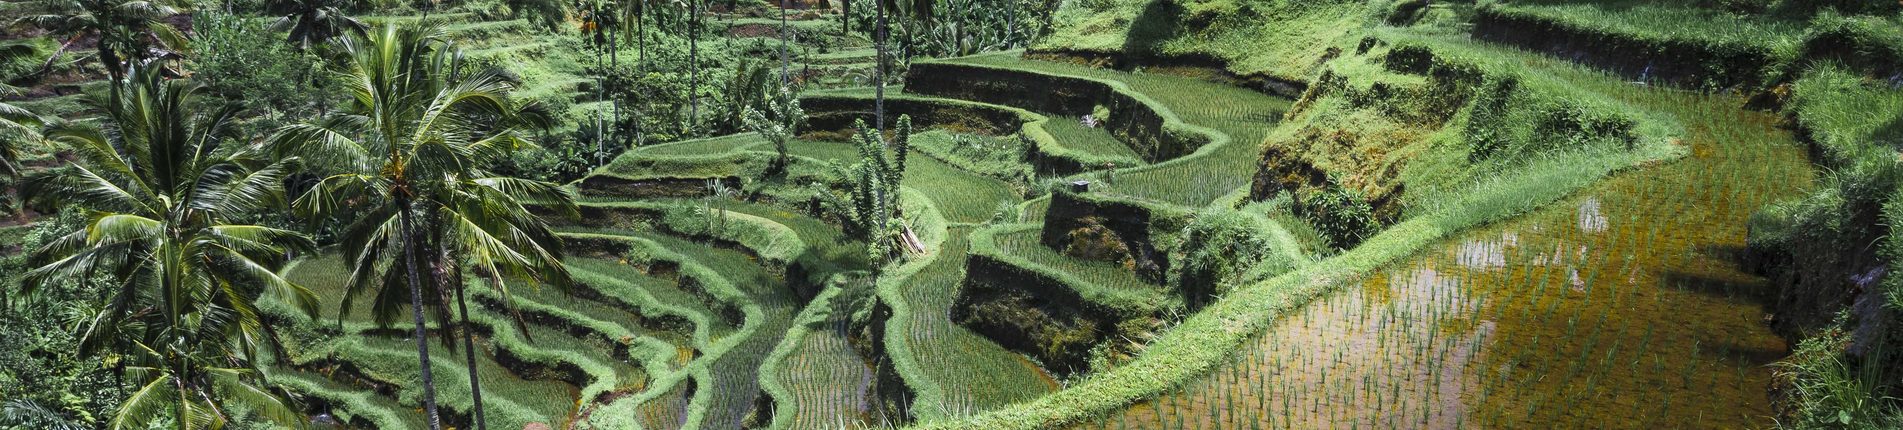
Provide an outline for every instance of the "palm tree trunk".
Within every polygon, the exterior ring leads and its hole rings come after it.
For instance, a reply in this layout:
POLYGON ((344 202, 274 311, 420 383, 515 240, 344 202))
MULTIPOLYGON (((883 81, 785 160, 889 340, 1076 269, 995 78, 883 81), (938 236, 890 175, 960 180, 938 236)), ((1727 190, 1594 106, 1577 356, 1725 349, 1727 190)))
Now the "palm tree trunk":
POLYGON ((875 0, 877 7, 877 27, 875 31, 876 49, 874 80, 875 80, 875 127, 882 135, 886 131, 885 127, 884 92, 887 49, 888 27, 887 14, 884 0, 875 0))
POLYGON ((688 97, 690 102, 690 118, 688 124, 690 129, 698 124, 699 101, 698 94, 699 70, 700 72, 698 42, 700 27, 700 0, 690 0, 689 34, 690 42, 690 85, 688 97))
POLYGON ((471 389, 477 430, 486 430, 486 410, 483 405, 483 397, 479 382, 479 377, 477 372, 475 350, 473 343, 472 327, 469 321, 469 311, 466 304, 464 286, 461 282, 455 282, 455 286, 459 311, 461 315, 461 328, 467 363, 468 376, 471 389))
POLYGON ((425 411, 431 430, 441 430, 442 426, 435 398, 434 383, 428 349, 421 291, 422 280, 419 271, 415 238, 416 230, 408 199, 399 199, 401 230, 406 274, 411 297, 411 308, 413 319, 413 335, 417 344, 420 367, 420 379, 423 389, 425 411))
POLYGON ((789 31, 787 21, 787 10, 789 6, 788 0, 781 0, 780 4, 781 8, 780 15, 780 55, 782 62, 781 84, 784 86, 790 83, 790 61, 788 49, 788 45, 789 31))
MULTIPOLYGON (((619 143, 624 141, 619 122, 622 118, 621 107, 621 95, 618 88, 607 88, 612 108, 610 122, 615 128, 610 136, 619 143)), ((619 74, 618 64, 619 37, 618 28, 620 24, 617 16, 615 25, 608 28, 610 63, 610 69, 619 74)), ((618 87, 619 81, 611 80, 614 85, 618 87)), ((605 146, 601 150, 605 155, 605 146)))

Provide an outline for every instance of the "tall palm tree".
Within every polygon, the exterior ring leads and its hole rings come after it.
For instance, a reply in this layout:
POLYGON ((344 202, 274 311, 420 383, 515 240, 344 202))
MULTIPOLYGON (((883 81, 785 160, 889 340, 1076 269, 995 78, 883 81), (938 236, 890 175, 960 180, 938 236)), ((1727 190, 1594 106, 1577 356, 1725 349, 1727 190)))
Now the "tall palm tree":
POLYGON ((38 129, 43 123, 41 118, 27 110, 0 101, 0 176, 17 177, 20 173, 18 162, 20 144, 40 140, 38 129))
POLYGON ((274 0, 267 5, 266 13, 281 17, 271 26, 275 30, 288 32, 286 42, 296 46, 301 50, 308 50, 311 46, 322 44, 347 34, 362 35, 367 28, 363 22, 347 15, 340 8, 341 0, 274 0))
POLYGON ((115 284, 102 308, 81 327, 80 354, 100 354, 111 348, 122 357, 126 373, 140 386, 124 402, 109 424, 113 428, 146 428, 168 410, 179 429, 218 428, 230 420, 227 404, 242 404, 284 425, 300 425, 303 419, 266 385, 254 359, 261 349, 277 344, 270 322, 261 317, 255 303, 269 293, 314 314, 316 301, 309 291, 276 275, 288 252, 313 248, 309 240, 296 232, 236 223, 282 202, 282 183, 298 159, 269 160, 249 147, 233 145, 235 108, 196 113, 192 99, 201 86, 183 81, 162 81, 155 67, 135 63, 117 98, 124 103, 104 106, 103 127, 70 122, 51 125, 45 136, 77 153, 81 161, 69 167, 35 173, 22 189, 28 196, 92 214, 86 228, 57 239, 31 256, 35 268, 22 277, 24 295, 49 285, 105 273, 115 284))
MULTIPOLYGON (((10 104, 0 102, 0 179, 5 180, 4 185, 0 185, 0 214, 12 213, 15 201, 11 198, 12 180, 18 178, 22 171, 18 161, 22 144, 40 141, 39 127, 44 123, 41 118, 26 110, 10 104)), ((0 94, 5 94, 5 89, 0 89, 0 94)))
MULTIPOLYGON (((140 63, 151 56, 148 36, 173 47, 183 46, 185 38, 181 32, 160 19, 179 13, 178 7, 186 3, 180 0, 30 0, 19 4, 28 13, 17 20, 59 34, 67 35, 75 40, 91 37, 97 37, 98 58, 114 86, 124 81, 125 70, 129 65, 140 63)), ((115 89, 109 92, 109 97, 117 97, 122 91, 115 89)))
MULTIPOLYGON (((291 125, 279 130, 272 143, 284 154, 322 154, 338 161, 315 187, 293 203, 300 212, 315 216, 354 216, 355 220, 343 233, 343 248, 354 265, 342 306, 349 308, 357 296, 375 288, 373 312, 381 323, 391 323, 405 302, 399 292, 407 289, 424 393, 424 403, 433 429, 441 427, 434 396, 423 307, 432 306, 447 312, 447 289, 455 289, 466 327, 467 314, 461 291, 460 263, 471 263, 510 304, 507 282, 515 279, 566 287, 569 275, 560 262, 560 244, 549 227, 523 207, 527 204, 552 205, 573 213, 572 196, 554 184, 492 175, 487 166, 496 165, 512 152, 534 145, 523 132, 535 119, 507 97, 515 84, 498 70, 468 71, 438 30, 386 26, 364 38, 344 38, 343 47, 349 58, 343 72, 355 98, 348 108, 311 123, 291 125), (425 292, 437 300, 426 304, 425 292)), ((477 425, 486 426, 469 329, 464 333, 477 425)))

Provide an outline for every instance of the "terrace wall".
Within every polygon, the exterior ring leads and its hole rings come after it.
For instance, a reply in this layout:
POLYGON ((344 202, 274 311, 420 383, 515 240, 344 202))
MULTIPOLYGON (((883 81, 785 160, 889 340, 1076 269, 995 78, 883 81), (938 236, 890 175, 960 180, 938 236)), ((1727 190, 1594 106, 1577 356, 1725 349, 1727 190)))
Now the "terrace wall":
POLYGON ((1091 115, 1097 106, 1103 106, 1110 112, 1109 117, 1101 119, 1110 132, 1130 146, 1147 161, 1156 162, 1180 157, 1193 152, 1205 142, 1199 138, 1167 128, 1164 119, 1147 101, 1106 82, 1027 71, 958 64, 926 62, 914 64, 908 73, 906 90, 911 93, 1018 106, 1037 111, 1073 116, 1091 115))
POLYGON ((1153 208, 1121 200, 1098 198, 1065 190, 1052 192, 1040 237, 1041 244, 1056 250, 1064 250, 1073 240, 1072 233, 1080 229, 1101 225, 1113 231, 1130 252, 1139 277, 1153 283, 1161 283, 1169 267, 1167 253, 1160 251, 1151 233, 1152 225, 1160 218, 1153 208))
POLYGON ((1114 307, 1087 299, 1078 293, 1077 288, 1058 279, 984 254, 972 254, 967 261, 967 277, 951 310, 952 321, 1009 348, 1036 357, 1048 370, 1064 375, 1076 375, 1091 370, 1093 351, 1102 345, 1136 335, 1127 332, 1146 325, 1142 322, 1154 320, 1152 315, 1114 307))
POLYGON ((1589 28, 1581 25, 1499 7, 1482 7, 1477 10, 1473 23, 1473 37, 1547 53, 1637 79, 1656 80, 1687 87, 1755 87, 1761 85, 1768 67, 1781 63, 1781 59, 1768 47, 1755 45, 1706 43, 1683 39, 1648 39, 1589 28))

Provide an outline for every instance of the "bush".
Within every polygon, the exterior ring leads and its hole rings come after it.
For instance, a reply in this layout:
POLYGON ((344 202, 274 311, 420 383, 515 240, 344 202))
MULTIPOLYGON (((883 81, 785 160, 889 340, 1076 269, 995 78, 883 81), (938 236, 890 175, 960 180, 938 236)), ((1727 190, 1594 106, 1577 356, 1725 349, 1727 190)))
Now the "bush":
POLYGON ((1374 217, 1372 208, 1359 191, 1342 187, 1336 183, 1324 187, 1298 191, 1296 196, 1294 209, 1297 214, 1308 220, 1326 236, 1331 246, 1341 249, 1352 248, 1380 229, 1380 222, 1374 217))
POLYGON ((198 15, 192 26, 197 36, 194 42, 195 55, 190 63, 194 78, 206 84, 213 93, 259 115, 262 119, 247 127, 247 131, 260 132, 274 128, 276 123, 313 114, 323 94, 331 93, 311 87, 323 84, 316 59, 308 54, 291 49, 278 33, 269 29, 269 23, 262 19, 211 12, 198 15))
POLYGON ((1265 230, 1246 214, 1230 210, 1211 210, 1198 215, 1182 232, 1182 245, 1173 253, 1171 260, 1175 262, 1168 275, 1169 284, 1185 295, 1185 301, 1191 309, 1199 308, 1242 281, 1247 272, 1277 253, 1265 230))

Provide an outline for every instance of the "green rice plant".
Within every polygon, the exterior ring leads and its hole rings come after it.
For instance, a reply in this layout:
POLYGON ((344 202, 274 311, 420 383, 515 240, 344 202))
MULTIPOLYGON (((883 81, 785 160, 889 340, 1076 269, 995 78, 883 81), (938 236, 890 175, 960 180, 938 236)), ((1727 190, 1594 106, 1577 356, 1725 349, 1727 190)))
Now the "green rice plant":
MULTIPOLYGON (((1141 157, 1137 152, 1111 134, 1106 128, 1086 125, 1080 118, 1053 117, 1043 123, 1043 128, 1053 136, 1058 144, 1067 149, 1082 152, 1085 156, 1080 158, 1092 160, 1101 160, 1105 163, 1115 163, 1121 167, 1133 167, 1143 164, 1141 157)), ((1089 165, 1085 168, 1093 169, 1102 168, 1102 165, 1089 165)))
POLYGON ((1026 150, 1024 138, 1005 136, 996 137, 974 134, 956 133, 944 130, 930 130, 911 137, 912 149, 963 170, 998 179, 1013 184, 1027 182, 1031 176, 1031 167, 1025 159, 1026 150))
POLYGON ((718 339, 710 339, 702 354, 681 371, 656 377, 648 391, 607 405, 590 419, 598 425, 615 427, 636 425, 627 421, 654 414, 641 412, 654 406, 666 410, 677 410, 671 404, 690 382, 695 387, 682 415, 687 422, 717 428, 738 427, 752 409, 755 399, 760 394, 758 368, 792 323, 796 305, 785 285, 746 255, 678 238, 646 232, 607 230, 612 234, 590 233, 564 233, 568 238, 623 243, 640 252, 642 260, 667 262, 677 265, 684 279, 692 279, 696 289, 710 299, 736 307, 739 330, 718 339))
MULTIPOLYGON (((870 410, 866 400, 874 376, 870 367, 846 340, 851 315, 836 312, 833 302, 845 288, 865 288, 869 286, 836 285, 821 292, 801 312, 792 328, 762 366, 762 389, 772 397, 776 406, 772 428, 833 428, 859 422, 870 410)), ((868 283, 871 279, 841 277, 841 283, 868 283)))
MULTIPOLYGON (((577 400, 576 387, 557 381, 528 381, 496 363, 492 355, 485 351, 477 356, 477 374, 485 383, 484 398, 489 420, 502 426, 522 426, 533 422, 558 423, 565 421, 573 411, 577 400)), ((350 363, 367 378, 399 389, 397 399, 407 405, 420 404, 420 388, 413 384, 417 380, 414 348, 407 340, 370 336, 351 336, 338 339, 329 348, 328 359, 350 363)), ((432 365, 437 373, 448 377, 437 377, 437 397, 443 406, 460 414, 469 415, 472 400, 462 358, 451 355, 440 358, 432 357, 432 365)), ((438 339, 438 348, 449 348, 438 339)))
POLYGON ((745 150, 757 147, 767 142, 756 133, 739 133, 729 135, 673 142, 644 146, 631 150, 629 154, 658 155, 673 155, 686 156, 716 154, 745 150))
POLYGON ((317 399, 330 406, 329 412, 340 422, 384 429, 400 429, 415 430, 428 428, 421 414, 411 413, 408 407, 399 404, 394 400, 367 390, 345 386, 320 375, 285 368, 266 368, 267 379, 288 390, 310 398, 317 399))

